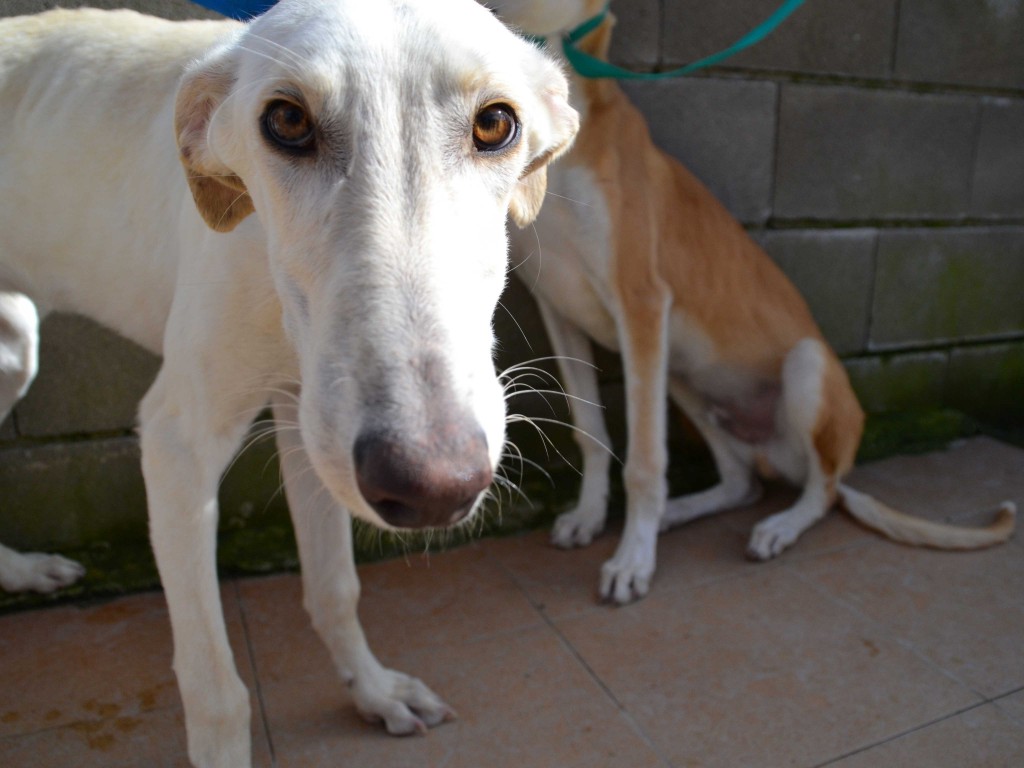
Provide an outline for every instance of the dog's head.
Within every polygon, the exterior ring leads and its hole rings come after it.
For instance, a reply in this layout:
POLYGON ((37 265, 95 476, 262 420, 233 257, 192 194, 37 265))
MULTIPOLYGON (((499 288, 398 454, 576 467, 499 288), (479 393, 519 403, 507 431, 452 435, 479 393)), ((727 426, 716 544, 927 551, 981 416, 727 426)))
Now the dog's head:
POLYGON ((489 485, 504 446, 504 401, 492 363, 492 316, 506 279, 506 214, 525 225, 536 216, 545 192, 545 165, 568 147, 577 129, 577 116, 567 104, 567 85, 558 67, 471 0, 284 0, 190 70, 182 81, 176 105, 176 127, 182 158, 197 207, 210 228, 227 232, 254 211, 265 232, 271 271, 282 306, 285 330, 297 353, 301 372, 300 428, 317 475, 340 502, 370 522, 399 527, 446 525, 466 517, 489 485))

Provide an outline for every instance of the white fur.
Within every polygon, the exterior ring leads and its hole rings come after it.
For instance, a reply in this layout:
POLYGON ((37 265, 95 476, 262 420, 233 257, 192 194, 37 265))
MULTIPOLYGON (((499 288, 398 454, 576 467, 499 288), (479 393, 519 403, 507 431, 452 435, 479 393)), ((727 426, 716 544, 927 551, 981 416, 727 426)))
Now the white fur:
MULTIPOLYGON (((367 646, 355 612, 359 586, 352 559, 349 514, 386 526, 378 507, 361 492, 356 442, 368 432, 386 436, 396 450, 412 450, 475 506, 482 493, 462 479, 460 460, 476 461, 485 480, 498 462, 504 442, 504 403, 493 367, 491 317, 506 277, 506 212, 527 223, 537 213, 546 163, 569 144, 577 125, 559 68, 469 0, 285 0, 254 22, 165 22, 129 12, 61 11, 0 22, 0 330, 0 417, 8 412, 34 376, 38 318, 55 309, 85 314, 164 356, 163 366, 140 411, 140 435, 154 549, 169 604, 191 761, 197 766, 249 766, 249 697, 235 670, 222 618, 215 563, 218 482, 256 413, 273 398, 285 485, 302 557, 307 607, 360 711, 397 734, 422 730, 448 717, 450 710, 420 682, 382 667, 367 646), (318 127, 314 154, 299 157, 272 145, 260 125, 266 105, 281 97, 303 105, 318 127), (477 111, 494 101, 512 106, 522 128, 517 140, 501 153, 478 152, 471 133, 477 111), (449 453, 455 469, 432 465, 434 452, 449 453)), ((0 584, 9 589, 50 589, 78 578, 82 570, 67 560, 0 549, 0 584)))

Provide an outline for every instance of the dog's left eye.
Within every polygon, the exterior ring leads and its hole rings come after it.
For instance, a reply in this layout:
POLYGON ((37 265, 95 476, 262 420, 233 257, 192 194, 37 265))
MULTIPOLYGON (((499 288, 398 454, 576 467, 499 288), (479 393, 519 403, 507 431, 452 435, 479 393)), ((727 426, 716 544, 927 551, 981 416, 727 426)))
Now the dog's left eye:
POLYGON ((281 99, 270 102, 264 113, 262 123, 265 136, 272 142, 284 149, 294 151, 302 151, 312 149, 315 137, 315 128, 312 120, 304 108, 290 101, 281 99))
POLYGON ((518 119, 511 107, 506 104, 497 103, 485 106, 478 112, 473 125, 473 138, 476 149, 482 152, 495 152, 506 148, 514 143, 518 138, 520 132, 518 119))

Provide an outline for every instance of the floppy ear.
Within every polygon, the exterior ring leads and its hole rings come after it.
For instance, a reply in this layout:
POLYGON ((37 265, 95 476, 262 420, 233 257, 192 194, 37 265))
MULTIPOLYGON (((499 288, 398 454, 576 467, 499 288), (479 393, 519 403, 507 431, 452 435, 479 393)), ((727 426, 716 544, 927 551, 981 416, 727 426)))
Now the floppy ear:
POLYGON ((568 87, 564 77, 554 64, 545 61, 545 74, 549 84, 541 91, 539 99, 540 105, 528 129, 528 137, 531 159, 515 187, 510 201, 509 210, 512 219, 521 229, 534 221, 540 211, 546 191, 546 165, 570 148, 579 126, 578 113, 568 105, 568 87))
POLYGON ((187 73, 180 84, 175 105, 175 127, 179 153, 196 206, 207 225, 218 232, 229 232, 254 210, 252 201, 241 179, 215 157, 208 144, 209 129, 211 117, 227 95, 234 80, 228 68, 220 63, 203 64, 187 73))

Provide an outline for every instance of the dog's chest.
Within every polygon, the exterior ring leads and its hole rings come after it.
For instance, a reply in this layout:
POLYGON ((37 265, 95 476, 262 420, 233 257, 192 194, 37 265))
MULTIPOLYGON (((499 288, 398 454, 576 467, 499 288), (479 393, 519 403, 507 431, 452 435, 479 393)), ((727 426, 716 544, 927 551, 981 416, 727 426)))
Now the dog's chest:
POLYGON ((605 347, 618 350, 618 343, 614 313, 615 302, 610 290, 613 253, 613 238, 606 204, 588 168, 576 166, 549 170, 548 193, 540 215, 532 228, 512 233, 518 258, 513 260, 514 265, 523 260, 515 270, 533 293, 542 297, 563 316, 605 347))

